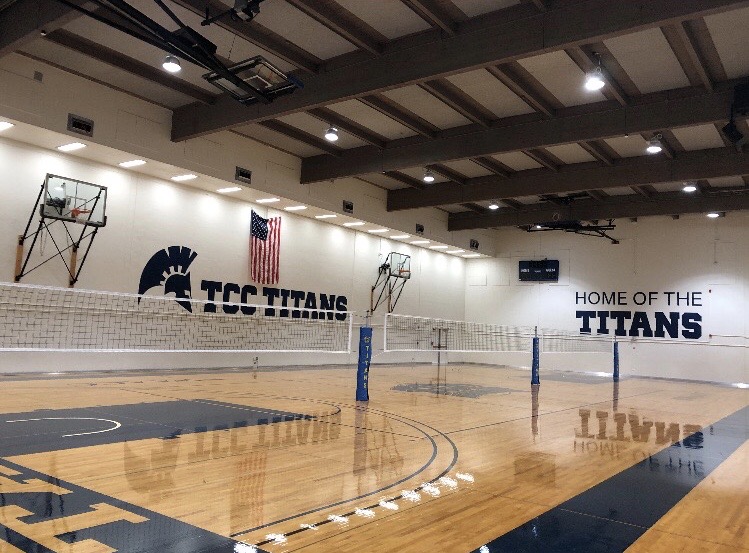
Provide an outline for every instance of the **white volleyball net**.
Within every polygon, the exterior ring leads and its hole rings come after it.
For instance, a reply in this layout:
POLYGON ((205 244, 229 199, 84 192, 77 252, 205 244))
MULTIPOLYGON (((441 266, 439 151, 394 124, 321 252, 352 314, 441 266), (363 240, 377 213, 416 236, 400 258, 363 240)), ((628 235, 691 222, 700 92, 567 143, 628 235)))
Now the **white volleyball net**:
POLYGON ((95 351, 208 352, 309 352, 350 353, 353 313, 346 311, 331 311, 201 300, 27 285, 0 283, 0 351, 95 351))
POLYGON ((541 352, 546 353, 603 353, 612 354, 614 338, 609 335, 587 335, 574 332, 551 329, 542 329, 539 331, 541 352))
POLYGON ((385 318, 384 331, 384 351, 433 351, 438 350, 450 352, 531 352, 534 330, 530 327, 516 327, 403 315, 387 314, 385 318))

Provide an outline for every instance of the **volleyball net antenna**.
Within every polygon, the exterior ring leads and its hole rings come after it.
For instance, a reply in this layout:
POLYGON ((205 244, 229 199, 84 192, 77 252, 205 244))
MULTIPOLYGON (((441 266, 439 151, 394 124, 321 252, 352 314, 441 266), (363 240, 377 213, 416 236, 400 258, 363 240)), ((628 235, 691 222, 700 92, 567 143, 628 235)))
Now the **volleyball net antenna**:
POLYGON ((0 283, 0 351, 153 352, 309 352, 350 353, 353 322, 353 312, 309 309, 200 300, 41 286, 0 283))

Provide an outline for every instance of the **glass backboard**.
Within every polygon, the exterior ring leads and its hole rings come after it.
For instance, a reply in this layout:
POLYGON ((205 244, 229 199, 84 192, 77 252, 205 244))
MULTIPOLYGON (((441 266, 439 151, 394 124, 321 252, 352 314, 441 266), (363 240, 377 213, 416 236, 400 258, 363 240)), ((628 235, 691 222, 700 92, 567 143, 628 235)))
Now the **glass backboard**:
POLYGON ((41 212, 44 217, 94 226, 104 226, 106 222, 106 207, 107 191, 106 187, 69 178, 48 174, 45 180, 44 202, 41 206, 41 212))

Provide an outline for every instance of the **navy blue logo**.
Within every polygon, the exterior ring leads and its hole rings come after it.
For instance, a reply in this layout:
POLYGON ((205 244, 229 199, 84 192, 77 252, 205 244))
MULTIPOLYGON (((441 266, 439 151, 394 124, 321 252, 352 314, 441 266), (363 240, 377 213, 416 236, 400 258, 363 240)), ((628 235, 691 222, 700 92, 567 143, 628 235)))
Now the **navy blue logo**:
POLYGON ((192 313, 192 306, 190 302, 192 289, 189 268, 198 254, 187 247, 181 246, 170 246, 153 255, 143 269, 140 280, 138 294, 142 294, 157 286, 162 286, 164 295, 174 294, 178 304, 188 311, 192 313))

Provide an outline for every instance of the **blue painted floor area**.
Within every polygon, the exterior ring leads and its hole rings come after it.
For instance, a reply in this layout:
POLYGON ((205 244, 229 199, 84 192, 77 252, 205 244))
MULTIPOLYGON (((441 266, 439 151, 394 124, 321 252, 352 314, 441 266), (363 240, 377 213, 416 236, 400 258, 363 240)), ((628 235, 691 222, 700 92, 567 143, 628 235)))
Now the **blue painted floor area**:
POLYGON ((0 544, 4 541, 27 553, 48 553, 65 550, 66 544, 73 544, 88 540, 93 540, 121 552, 138 553, 154 552, 165 553, 233 553, 238 542, 142 508, 0 459, 0 471, 4 489, 14 488, 11 493, 0 493, 0 501, 5 511, 4 516, 14 520, 0 526, 0 544), (29 539, 39 533, 33 526, 57 518, 57 523, 71 531, 48 538, 44 545, 29 539), (38 481, 51 485, 56 491, 39 491, 43 486, 38 481), (92 514, 98 517, 95 525, 91 526, 93 518, 92 514), (37 491, 24 491, 24 487, 33 488, 37 491))
POLYGON ((749 406, 692 435, 612 477, 474 551, 478 553, 621 553, 630 546, 749 438, 749 406))
POLYGON ((0 415, 0 457, 4 457, 153 438, 171 438, 181 435, 302 419, 308 415, 205 400, 182 401, 171 401, 73 409, 45 410, 0 415), (108 421, 116 421, 121 427, 108 431, 100 432, 116 425, 108 421), (69 436, 88 432, 92 434, 69 436))

